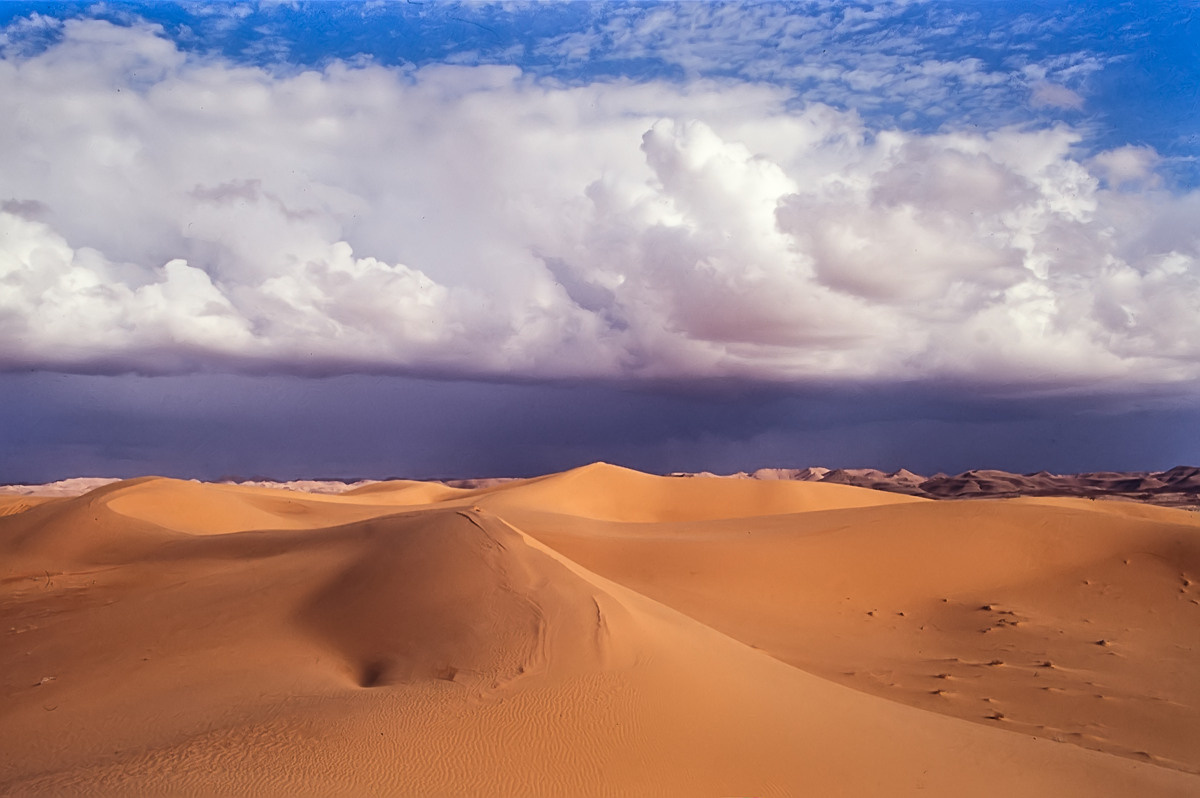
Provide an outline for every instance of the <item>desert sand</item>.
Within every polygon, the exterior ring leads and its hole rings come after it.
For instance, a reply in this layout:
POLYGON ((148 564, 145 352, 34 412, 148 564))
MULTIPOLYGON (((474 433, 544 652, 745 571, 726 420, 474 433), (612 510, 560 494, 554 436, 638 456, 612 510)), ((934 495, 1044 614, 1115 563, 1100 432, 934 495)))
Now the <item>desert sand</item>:
POLYGON ((0 501, 0 791, 4 795, 164 795, 1193 796, 1200 794, 1200 513, 1131 502, 1041 497, 942 501, 830 482, 660 477, 597 464, 544 477, 467 487, 418 482, 383 482, 334 493, 146 478, 100 484, 77 496, 10 493, 0 501))

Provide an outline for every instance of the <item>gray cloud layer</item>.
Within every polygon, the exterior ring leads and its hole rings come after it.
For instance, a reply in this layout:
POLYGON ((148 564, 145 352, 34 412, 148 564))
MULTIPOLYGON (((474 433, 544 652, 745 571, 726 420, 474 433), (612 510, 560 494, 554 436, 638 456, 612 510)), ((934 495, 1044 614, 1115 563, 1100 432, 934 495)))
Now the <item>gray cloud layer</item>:
POLYGON ((1200 412, 1141 399, 1135 406, 1112 397, 975 401, 948 398, 946 391, 912 386, 878 386, 872 390, 759 390, 730 395, 645 392, 592 385, 517 385, 354 375, 322 379, 211 374, 146 378, 40 374, 0 374, 0 401, 7 423, 0 425, 0 482, 42 482, 83 475, 132 477, 151 473, 208 480, 236 474, 242 478, 528 476, 566 469, 600 459, 660 473, 678 470, 711 470, 722 473, 773 466, 910 468, 924 474, 986 468, 1064 473, 1112 469, 1161 469, 1198 460, 1197 438, 1179 433, 1200 426, 1200 412))
MULTIPOLYGON (((957 379, 1023 391, 1190 384, 1200 378, 1200 193, 1172 194, 1158 185, 1153 149, 1126 147, 1086 158, 1076 153, 1081 134, 1067 126, 931 134, 869 129, 856 114, 812 102, 796 110, 784 89, 735 81, 555 84, 507 67, 428 67, 416 71, 334 63, 323 71, 284 75, 181 52, 152 28, 78 20, 63 23, 62 40, 42 52, 0 61, 0 265, 0 368, 177 373, 203 368, 331 373, 371 370, 487 377, 655 379, 751 378, 768 381, 957 379)), ((1045 87, 1030 102, 1071 105, 1071 95, 1045 87)))

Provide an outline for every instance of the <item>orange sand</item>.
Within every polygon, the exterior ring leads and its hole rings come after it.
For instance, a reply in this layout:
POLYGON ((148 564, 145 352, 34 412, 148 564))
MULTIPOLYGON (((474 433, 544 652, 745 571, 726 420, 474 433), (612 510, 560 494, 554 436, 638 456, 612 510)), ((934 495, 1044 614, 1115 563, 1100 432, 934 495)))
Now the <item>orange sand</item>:
POLYGON ((425 483, 378 483, 337 495, 147 478, 114 483, 73 498, 0 497, 0 793, 8 795, 797 795, 1195 796, 1200 788, 1200 515, 1182 510, 1067 499, 933 501, 828 483, 654 477, 603 464, 469 491, 425 483))

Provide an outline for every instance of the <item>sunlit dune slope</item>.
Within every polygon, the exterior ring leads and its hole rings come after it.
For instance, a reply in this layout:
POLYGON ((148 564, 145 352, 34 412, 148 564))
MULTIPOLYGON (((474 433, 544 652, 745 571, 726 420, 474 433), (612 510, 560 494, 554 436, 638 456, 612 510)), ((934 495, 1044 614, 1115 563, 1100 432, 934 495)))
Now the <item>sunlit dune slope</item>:
POLYGON ((581 516, 597 520, 636 522, 686 521, 757 516, 852 507, 921 503, 929 500, 842 485, 783 481, 734 480, 714 477, 660 477, 602 463, 596 464, 541 478, 503 485, 489 491, 479 491, 477 501, 500 512, 508 508, 532 509, 581 516))
POLYGON ((721 480, 659 478, 601 466, 469 492, 393 484, 334 498, 153 479, 126 482, 0 517, 0 697, 0 794, 613 795, 1195 795, 1200 784, 1187 756, 1153 735, 1143 738, 1144 755, 1125 750, 1152 716, 1191 739, 1171 707, 1196 707, 1171 670, 1195 655, 1191 639, 1164 629, 1187 619, 1188 593, 1154 626, 1144 615, 1168 612, 1157 592, 1168 572, 1194 573, 1196 524, 1186 513, 1150 517, 1030 503, 936 503, 829 485, 764 484, 749 491, 717 487, 721 480), (1063 745, 1023 714, 1046 695, 1027 695, 1019 675, 1044 638, 1061 647, 1045 675, 1069 695, 1077 674, 1092 674, 1113 714, 1071 704, 1081 724, 1092 718, 1103 739, 1063 745), (971 691, 990 691, 1004 717, 990 720, 928 702, 915 683, 954 684, 948 704, 985 703, 971 691), (1112 644, 1071 659, 1093 631, 1071 613, 1083 611, 1112 644), (1005 649, 1005 665, 975 663, 983 638, 1005 649), (1166 697, 1161 702, 1130 688, 1136 676, 1166 697), (922 670, 953 655, 944 680, 922 670), (1100 597, 1069 585, 1088 578, 1100 597), (1137 653, 1155 639, 1157 660, 1137 653), (1168 639, 1180 649, 1166 668, 1168 639))
POLYGON ((11 514, 0 525, 0 578, 12 579, 36 571, 70 571, 89 566, 114 566, 128 562, 181 534, 163 526, 126 517, 113 511, 109 505, 112 498, 125 490, 154 484, 155 478, 143 478, 105 486, 76 497, 55 499, 36 505, 27 505, 23 511, 11 514))
POLYGON ((259 529, 301 529, 327 526, 342 521, 379 515, 379 508, 330 496, 227 485, 213 485, 151 477, 111 483, 81 496, 50 500, 28 497, 17 498, 10 522, 0 530, 0 544, 8 556, 0 564, 0 576, 32 570, 55 570, 84 565, 110 565, 126 562, 153 551, 166 541, 188 535, 207 535, 259 529))
POLYGON ((1116 503, 1042 499, 939 502, 685 524, 624 525, 532 511, 510 513, 532 535, 585 566, 801 668, 881 696, 969 719, 1200 773, 1200 516, 1186 511, 1116 503))
MULTIPOLYGON (((341 496, 226 484, 216 485, 161 479, 138 481, 136 490, 125 490, 122 482, 111 486, 105 506, 113 512, 170 529, 191 534, 217 534, 254 529, 297 529, 327 526, 333 523, 372 516, 379 513, 369 493, 348 501, 341 496)), ((385 501, 388 507, 427 503, 429 495, 439 495, 441 486, 409 482, 402 490, 398 486, 385 501)))

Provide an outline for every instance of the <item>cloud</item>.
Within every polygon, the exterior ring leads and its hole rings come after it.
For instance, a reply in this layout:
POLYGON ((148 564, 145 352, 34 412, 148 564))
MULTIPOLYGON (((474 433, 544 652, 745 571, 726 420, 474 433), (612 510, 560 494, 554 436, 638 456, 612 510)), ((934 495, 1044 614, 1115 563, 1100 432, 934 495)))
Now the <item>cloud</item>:
POLYGON ((875 125, 930 131, 938 129, 951 117, 958 123, 1012 124, 1047 118, 1058 108, 1081 109, 1086 79, 1111 60, 1099 54, 1087 34, 1093 29, 1067 10, 1029 20, 1000 5, 967 9, 949 4, 885 2, 870 3, 684 3, 647 7, 635 5, 599 6, 586 24, 537 43, 537 50, 564 71, 565 62, 606 65, 635 61, 665 78, 682 75, 689 79, 723 76, 787 86, 801 100, 857 110, 875 125), (1033 103, 1026 102, 1032 86, 1033 103))
POLYGON ((1091 161, 1091 167, 1115 189, 1123 186, 1140 188, 1157 185, 1160 181, 1155 169, 1160 161, 1158 154, 1151 148, 1143 146, 1125 146, 1097 154, 1091 161))
POLYGON ((1080 133, 1067 126, 920 133, 877 126, 853 111, 799 100, 790 89, 732 78, 561 83, 508 66, 387 67, 334 61, 320 70, 273 71, 181 51, 151 25, 68 20, 57 43, 0 63, 0 145, 0 368, 181 373, 204 369, 312 373, 386 372, 527 379, 701 380, 724 378, 785 381, 952 379, 991 384, 998 390, 1093 390, 1107 386, 1178 384, 1200 379, 1200 242, 1193 231, 1200 195, 1167 193, 1154 182, 1154 151, 1121 149, 1083 158, 1080 133))
POLYGON ((1064 86, 1044 81, 1039 81, 1032 86, 1032 102, 1035 107, 1061 108, 1075 110, 1082 110, 1084 103, 1083 97, 1076 92, 1064 86))
POLYGON ((286 376, 207 374, 147 378, 38 374, 0 374, 0 403, 9 422, 0 427, 0 482, 36 483, 83 475, 129 477, 148 473, 215 480, 228 477, 331 478, 529 476, 557 471, 601 459, 659 473, 706 470, 724 473, 775 466, 910 468, 925 475, 984 467, 1030 472, 1043 468, 1059 473, 1109 469, 1161 469, 1200 458, 1200 441, 1177 432, 1200 424, 1195 403, 1175 408, 1144 399, 1082 398, 990 401, 953 399, 939 386, 874 385, 870 388, 690 394, 627 390, 601 385, 508 384, 352 375, 317 380, 286 376))

